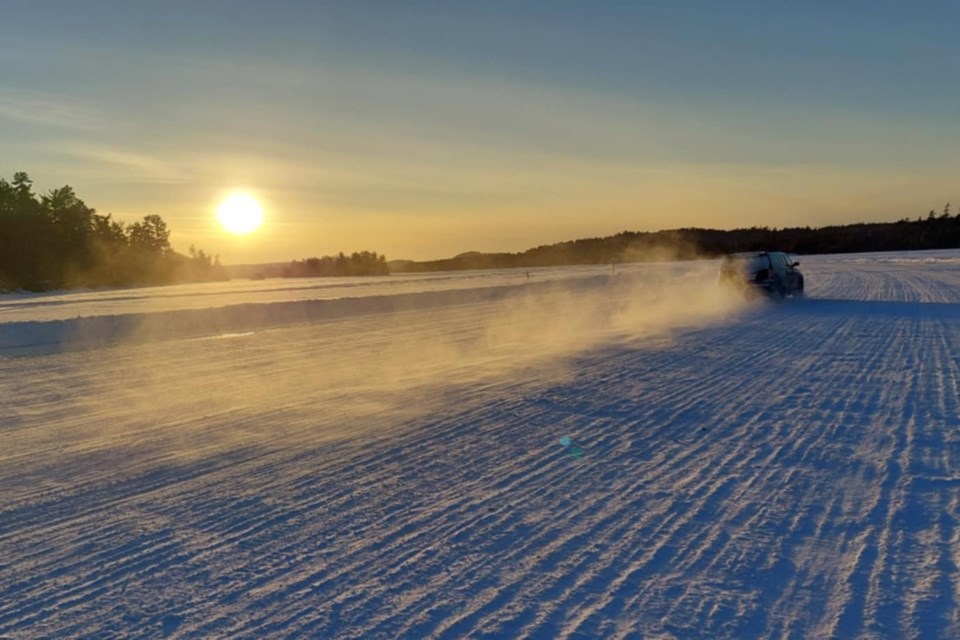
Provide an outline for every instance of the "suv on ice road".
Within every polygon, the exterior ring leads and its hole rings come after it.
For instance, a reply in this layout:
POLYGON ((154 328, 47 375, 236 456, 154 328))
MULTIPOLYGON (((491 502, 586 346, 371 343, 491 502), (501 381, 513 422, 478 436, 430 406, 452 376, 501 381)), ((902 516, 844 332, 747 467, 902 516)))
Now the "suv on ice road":
POLYGON ((725 285, 752 290, 758 290, 776 300, 780 300, 789 295, 801 297, 804 291, 804 281, 802 273, 796 268, 799 264, 784 252, 766 251, 731 254, 723 258, 720 269, 720 282, 725 285))

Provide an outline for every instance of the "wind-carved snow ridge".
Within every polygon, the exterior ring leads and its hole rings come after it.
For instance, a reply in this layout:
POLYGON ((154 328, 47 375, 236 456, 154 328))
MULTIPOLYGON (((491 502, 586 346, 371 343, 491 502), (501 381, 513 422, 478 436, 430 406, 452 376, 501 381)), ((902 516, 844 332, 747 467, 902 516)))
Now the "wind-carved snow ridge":
MULTIPOLYGON (((305 316, 303 300, 275 299, 264 308, 289 304, 292 320, 256 325, 112 341, 108 347, 0 358, 0 637, 287 638, 953 638, 960 622, 960 264, 801 256, 809 299, 755 307, 714 292, 716 262, 617 268, 618 273, 559 269, 543 284, 536 274, 477 274, 428 290, 374 291, 364 313, 305 316)), ((155 312, 200 311, 201 326, 230 305, 208 302, 155 312)))

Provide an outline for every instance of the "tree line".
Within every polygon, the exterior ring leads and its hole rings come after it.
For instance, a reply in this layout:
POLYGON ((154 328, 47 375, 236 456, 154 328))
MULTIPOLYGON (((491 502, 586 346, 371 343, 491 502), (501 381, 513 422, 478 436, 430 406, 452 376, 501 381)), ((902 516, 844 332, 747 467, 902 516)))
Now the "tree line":
POLYGON ((394 261, 388 264, 392 272, 410 272, 507 268, 522 268, 579 264, 604 264, 702 258, 747 251, 778 250, 799 254, 816 254, 960 248, 960 212, 953 216, 949 202, 941 212, 932 211, 914 220, 906 218, 891 223, 861 223, 813 228, 808 226, 787 228, 754 227, 729 230, 690 228, 652 232, 623 232, 607 237, 588 238, 540 246, 519 253, 493 253, 467 252, 451 258, 431 261, 394 261))
POLYGON ((355 252, 348 256, 341 252, 336 256, 328 256, 308 258, 300 261, 295 260, 283 268, 280 276, 285 277, 330 277, 387 275, 389 271, 385 256, 369 251, 355 252))
POLYGON ((33 182, 25 172, 17 172, 10 183, 0 176, 0 291, 21 290, 39 291, 63 288, 163 284, 177 282, 224 279, 225 275, 217 257, 191 246, 189 257, 178 253, 170 247, 168 226, 159 215, 146 215, 138 222, 124 224, 87 206, 69 185, 53 189, 42 195, 33 193, 33 182))

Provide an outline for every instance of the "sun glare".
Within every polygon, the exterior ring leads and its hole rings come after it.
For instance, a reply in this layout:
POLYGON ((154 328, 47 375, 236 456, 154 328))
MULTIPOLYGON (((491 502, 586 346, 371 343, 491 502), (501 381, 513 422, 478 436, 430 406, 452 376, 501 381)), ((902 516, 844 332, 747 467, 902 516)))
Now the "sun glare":
POLYGON ((243 193, 234 193, 222 201, 217 210, 217 217, 223 228, 229 232, 242 235, 250 233, 259 228, 263 221, 263 210, 259 203, 250 195, 243 193))

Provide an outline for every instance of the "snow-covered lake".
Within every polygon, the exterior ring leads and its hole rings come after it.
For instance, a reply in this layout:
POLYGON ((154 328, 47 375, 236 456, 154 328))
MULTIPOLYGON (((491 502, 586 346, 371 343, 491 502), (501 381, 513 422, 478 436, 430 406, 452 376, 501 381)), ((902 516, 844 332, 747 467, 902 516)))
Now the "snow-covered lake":
POLYGON ((716 261, 397 276, 379 279, 246 281, 162 288, 0 296, 0 638, 956 638, 960 631, 960 250, 800 257, 809 296, 777 305, 743 301, 716 288, 716 261))

